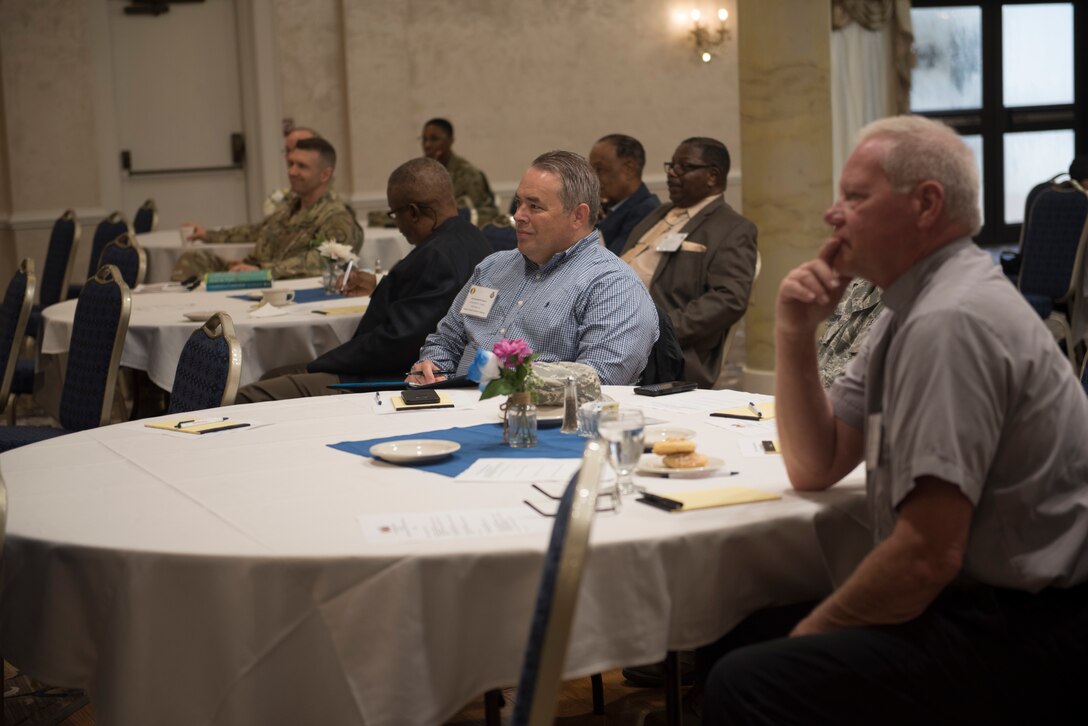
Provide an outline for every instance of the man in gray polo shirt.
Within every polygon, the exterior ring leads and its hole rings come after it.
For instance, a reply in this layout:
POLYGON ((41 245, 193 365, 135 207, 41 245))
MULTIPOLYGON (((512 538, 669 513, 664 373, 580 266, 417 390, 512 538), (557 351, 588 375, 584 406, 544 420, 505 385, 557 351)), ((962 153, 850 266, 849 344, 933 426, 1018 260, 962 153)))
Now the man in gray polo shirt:
POLYGON ((822 603, 757 613, 716 646, 726 652, 706 680, 706 723, 1064 723, 1079 710, 1088 652, 1088 403, 1046 327, 970 237, 979 228, 977 171, 970 151, 949 127, 920 117, 898 117, 868 125, 843 171, 840 197, 825 217, 834 231, 816 258, 791 271, 780 285, 776 316, 778 422, 784 460, 795 490, 826 490, 864 459, 875 547, 846 581, 822 603), (855 275, 879 285, 886 308, 843 377, 824 395, 816 364, 815 332, 855 275), (750 644, 777 632, 791 636, 750 644))

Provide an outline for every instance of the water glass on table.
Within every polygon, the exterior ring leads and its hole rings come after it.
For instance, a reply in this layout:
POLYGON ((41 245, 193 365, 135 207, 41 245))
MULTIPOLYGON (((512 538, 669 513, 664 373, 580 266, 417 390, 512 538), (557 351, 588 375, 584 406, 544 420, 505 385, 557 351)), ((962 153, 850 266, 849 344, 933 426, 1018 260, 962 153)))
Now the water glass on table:
POLYGON ((598 432, 601 438, 608 443, 611 463, 617 474, 616 495, 635 493, 633 474, 643 450, 644 438, 644 419, 641 409, 622 407, 614 410, 601 410, 598 421, 598 432))

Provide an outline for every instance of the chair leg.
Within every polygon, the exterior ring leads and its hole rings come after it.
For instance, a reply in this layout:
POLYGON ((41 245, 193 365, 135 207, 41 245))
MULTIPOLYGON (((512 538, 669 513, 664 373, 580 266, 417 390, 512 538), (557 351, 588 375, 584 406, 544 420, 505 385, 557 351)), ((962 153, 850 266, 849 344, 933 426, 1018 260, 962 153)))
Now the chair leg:
POLYGON ((485 713, 485 722, 486 726, 501 726, 501 710, 504 704, 504 698, 501 690, 497 689, 487 691, 484 695, 485 713))
POLYGON ((666 721, 669 726, 682 726, 683 718, 681 703, 681 678, 679 658, 679 652, 670 650, 667 654, 665 660, 665 689, 666 711, 666 721))
POLYGON ((591 682, 593 709, 594 715, 603 715, 605 711, 604 706, 603 679, 601 673, 596 673, 591 676, 591 682))

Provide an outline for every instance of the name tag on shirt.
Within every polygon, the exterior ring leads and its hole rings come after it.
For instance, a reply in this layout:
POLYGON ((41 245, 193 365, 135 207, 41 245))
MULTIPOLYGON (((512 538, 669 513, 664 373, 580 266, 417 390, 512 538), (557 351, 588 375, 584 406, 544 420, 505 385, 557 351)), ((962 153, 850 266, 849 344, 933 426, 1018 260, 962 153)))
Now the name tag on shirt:
POLYGON ((686 237, 686 233, 671 232, 662 235, 656 243, 655 250, 659 252, 674 252, 678 250, 686 237))
POLYGON ((496 289, 479 286, 472 286, 466 299, 460 311, 462 315, 483 319, 487 318, 498 294, 496 289))

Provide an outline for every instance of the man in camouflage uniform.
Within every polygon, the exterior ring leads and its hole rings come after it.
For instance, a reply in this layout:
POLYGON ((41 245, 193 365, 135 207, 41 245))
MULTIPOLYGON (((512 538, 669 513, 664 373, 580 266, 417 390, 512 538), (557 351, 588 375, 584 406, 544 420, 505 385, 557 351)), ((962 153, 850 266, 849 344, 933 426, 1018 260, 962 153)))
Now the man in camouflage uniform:
POLYGON ((485 175, 465 159, 454 154, 451 149, 454 138, 452 125, 447 119, 437 118, 426 121, 421 138, 424 156, 431 158, 443 164, 451 176, 455 199, 459 206, 463 206, 462 200, 467 197, 477 212, 476 226, 483 227, 499 213, 485 175))
POLYGON ((322 273, 324 263, 316 248, 321 240, 334 240, 351 246, 357 252, 362 245, 363 233, 350 212, 329 190, 336 161, 335 150, 325 139, 310 138, 298 141, 295 149, 288 154, 288 171, 292 194, 291 202, 259 223, 240 226, 224 230, 208 230, 197 224, 190 239, 204 240, 211 244, 254 242, 254 251, 242 260, 224 260, 209 250, 194 250, 182 255, 174 269, 172 279, 179 280, 213 271, 236 271, 268 269, 276 279, 316 276, 322 273))
POLYGON ((874 284, 856 277, 850 284, 834 312, 828 319, 825 330, 818 343, 818 367, 824 388, 829 389, 834 381, 842 374, 847 364, 858 352, 866 334, 883 308, 880 290, 874 284))

